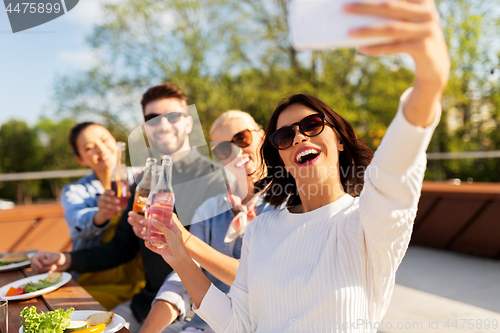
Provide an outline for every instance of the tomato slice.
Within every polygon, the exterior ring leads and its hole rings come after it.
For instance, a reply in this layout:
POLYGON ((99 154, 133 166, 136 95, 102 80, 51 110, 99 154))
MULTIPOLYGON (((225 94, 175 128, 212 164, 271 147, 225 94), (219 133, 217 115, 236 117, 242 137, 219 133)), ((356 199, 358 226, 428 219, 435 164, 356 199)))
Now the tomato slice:
POLYGON ((17 287, 17 291, 16 295, 21 295, 26 294, 26 293, 23 288, 19 287, 18 289, 17 287))
POLYGON ((96 325, 86 329, 74 332, 75 333, 100 333, 104 331, 105 329, 106 324, 102 323, 97 325, 96 325))

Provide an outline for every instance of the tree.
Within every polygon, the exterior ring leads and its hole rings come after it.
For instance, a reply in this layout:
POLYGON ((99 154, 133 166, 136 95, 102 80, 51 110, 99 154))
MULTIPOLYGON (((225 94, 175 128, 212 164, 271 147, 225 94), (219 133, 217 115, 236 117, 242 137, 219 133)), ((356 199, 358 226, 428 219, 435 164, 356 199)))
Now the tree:
MULTIPOLYGON (((32 171, 36 166, 39 156, 39 149, 36 135, 25 122, 16 120, 11 120, 0 126, 0 169, 2 173, 23 172, 32 171)), ((28 181, 26 182, 4 182, 2 188, 0 188, 0 196, 11 199, 15 199, 19 202, 31 199, 31 194, 38 194, 40 181, 28 181)))
MULTIPOLYGON (((144 0, 140 1, 128 0, 123 2, 104 4, 103 9, 107 21, 95 27, 88 41, 95 51, 99 65, 83 73, 60 78, 55 89, 59 110, 73 116, 84 114, 102 117, 107 125, 129 130, 139 124, 140 96, 149 86, 168 81, 180 86, 191 97, 191 103, 196 104, 205 133, 218 115, 227 109, 241 109, 249 112, 264 126, 277 102, 286 95, 299 92, 308 92, 319 96, 350 121, 373 149, 377 147, 396 110, 399 97, 405 89, 411 85, 414 77, 412 70, 399 58, 379 58, 359 56, 354 49, 316 52, 296 52, 289 43, 286 13, 286 0, 144 0)), ((459 151, 481 149, 491 149, 498 144, 498 135, 494 129, 498 123, 495 95, 498 91, 498 82, 490 82, 484 68, 494 68, 498 60, 490 55, 490 37, 484 31, 497 31, 499 12, 492 10, 499 0, 491 0, 478 3, 471 0, 437 0, 452 59, 452 73, 443 103, 443 120, 430 147, 434 151, 459 151), (450 131, 450 120, 457 113, 464 123, 450 131), (478 121, 476 114, 485 105, 489 107, 490 116, 478 121)), ((445 179, 457 176, 476 175, 477 161, 444 161, 430 164, 427 179, 445 179)), ((483 161, 483 167, 492 168, 498 168, 498 161, 483 161)), ((483 180, 498 180, 498 173, 490 172, 483 180)))
MULTIPOLYGON (((500 85, 498 78, 493 75, 499 63, 498 55, 491 52, 493 43, 500 25, 498 13, 493 9, 499 4, 499 0, 483 2, 478 2, 470 0, 442 0, 438 2, 442 18, 444 31, 447 38, 451 59, 451 72, 449 83, 443 98, 443 117, 432 142, 430 150, 445 152, 496 150, 500 144, 498 133, 498 127, 500 123, 499 110, 497 102, 500 85)), ((500 159, 474 160, 454 160, 432 161, 429 165, 427 176, 436 179, 460 178, 465 180, 469 178, 479 181, 500 181, 500 159)))

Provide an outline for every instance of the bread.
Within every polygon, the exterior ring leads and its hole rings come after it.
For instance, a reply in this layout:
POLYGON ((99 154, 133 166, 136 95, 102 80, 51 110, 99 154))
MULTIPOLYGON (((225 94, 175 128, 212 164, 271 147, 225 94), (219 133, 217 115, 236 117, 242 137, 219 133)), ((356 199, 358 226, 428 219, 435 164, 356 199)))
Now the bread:
POLYGON ((49 274, 45 280, 51 283, 57 283, 62 277, 62 273, 58 272, 54 272, 50 274, 49 274))
POLYGON ((101 323, 109 324, 112 320, 114 315, 114 312, 108 312, 104 313, 99 313, 91 315, 87 318, 88 327, 97 325, 101 323))
POLYGON ((26 253, 11 253, 3 256, 0 260, 0 262, 6 263, 15 262, 19 262, 29 260, 29 258, 26 253))

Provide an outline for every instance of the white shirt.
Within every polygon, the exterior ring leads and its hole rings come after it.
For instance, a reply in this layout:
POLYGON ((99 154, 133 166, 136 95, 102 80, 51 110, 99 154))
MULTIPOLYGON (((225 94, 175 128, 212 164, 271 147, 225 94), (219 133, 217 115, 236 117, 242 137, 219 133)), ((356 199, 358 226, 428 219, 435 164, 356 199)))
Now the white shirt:
POLYGON ((196 311, 217 332, 375 332, 387 309, 393 290, 396 271, 408 247, 426 166, 425 152, 440 117, 440 105, 434 123, 425 129, 409 124, 402 111, 403 100, 410 94, 408 89, 401 98, 398 113, 389 128, 365 173, 365 185, 359 199, 346 195, 334 202, 310 212, 299 214, 290 213, 287 209, 267 213, 259 216, 251 223, 244 237, 240 264, 235 280, 227 296, 212 285, 196 311))

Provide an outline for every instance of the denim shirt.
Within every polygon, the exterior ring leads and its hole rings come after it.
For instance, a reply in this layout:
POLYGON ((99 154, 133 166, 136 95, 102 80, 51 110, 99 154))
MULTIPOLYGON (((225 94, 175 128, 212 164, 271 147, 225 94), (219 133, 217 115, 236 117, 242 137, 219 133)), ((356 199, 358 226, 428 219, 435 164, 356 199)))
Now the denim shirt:
MULTIPOLYGON (((227 200, 227 194, 222 194, 207 200, 196 210, 193 221, 203 221, 191 225, 190 230, 191 233, 218 251, 233 258, 240 259, 242 242, 242 237, 238 237, 235 241, 225 244, 224 239, 230 224, 235 215, 230 208, 231 207, 227 200)), ((176 321, 184 320, 185 315, 190 311, 189 297, 180 279, 176 273, 172 272, 167 278, 156 296, 155 301, 160 300, 166 301, 179 308, 180 314, 176 321)), ((205 270, 202 269, 207 278, 219 289, 225 293, 229 293, 230 287, 219 280, 205 270)), ((196 314, 192 320, 186 323, 185 327, 193 327, 201 329, 210 329, 210 326, 206 323, 196 314)), ((255 207, 258 215, 275 209, 268 204, 264 204, 261 198, 255 207)))
POLYGON ((73 251, 93 247, 99 245, 103 233, 109 225, 108 221, 102 226, 96 226, 93 222, 94 216, 98 210, 97 202, 100 195, 104 194, 104 188, 93 172, 82 178, 76 182, 65 186, 63 189, 60 199, 64 210, 65 219, 70 231, 70 236, 73 240, 73 251))

